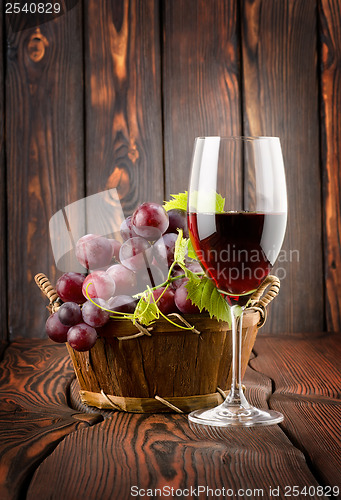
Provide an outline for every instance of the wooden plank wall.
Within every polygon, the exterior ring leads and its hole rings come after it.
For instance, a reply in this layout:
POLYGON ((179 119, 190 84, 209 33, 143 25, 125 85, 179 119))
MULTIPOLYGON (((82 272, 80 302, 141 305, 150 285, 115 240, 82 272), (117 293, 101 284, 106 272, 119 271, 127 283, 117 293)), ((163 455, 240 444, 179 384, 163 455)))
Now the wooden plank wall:
MULTIPOLYGON (((2 236, 0 239, 0 341, 6 341, 8 336, 7 315, 7 268, 6 249, 7 247, 5 234, 7 234, 6 218, 6 175, 5 152, 5 146, 4 123, 5 119, 4 80, 4 70, 5 66, 4 49, 4 37, 0 35, 0 69, 0 93, 0 233, 2 236)), ((3 32, 2 28, 4 20, 3 12, 1 8, 0 13, 0 28, 3 32)))
POLYGON ((323 330, 323 292, 321 225, 321 189, 319 155, 318 90, 316 42, 316 4, 310 0, 283 0, 279 2, 269 0, 243 1, 242 28, 243 80, 244 90, 244 134, 249 135, 273 135, 281 138, 286 171, 289 205, 287 233, 282 249, 285 260, 276 265, 282 285, 280 296, 273 305, 267 328, 271 330, 296 331, 298 327, 306 331, 323 330), (294 258, 290 259, 290 251, 299 251, 299 262, 296 257, 297 253, 292 252, 294 258))
POLYGON ((321 0, 319 7, 320 33, 321 85, 321 162, 323 197, 323 222, 325 290, 325 306, 327 325, 328 330, 340 330, 341 326, 341 220, 340 216, 341 194, 341 170, 340 166, 341 158, 341 59, 341 2, 331 0, 321 0))
POLYGON ((163 87, 166 194, 176 193, 187 189, 190 170, 190 162, 195 136, 217 135, 217 129, 221 135, 240 135, 242 131, 240 107, 241 102, 238 15, 238 1, 220 2, 208 2, 204 0, 165 0, 163 4, 163 87))
POLYGON ((48 224, 50 218, 55 212, 84 195, 84 146, 83 115, 82 7, 79 2, 76 7, 63 16, 35 28, 13 31, 7 22, 6 95, 6 127, 8 242, 8 307, 9 335, 11 339, 23 336, 43 335, 43 323, 46 316, 42 302, 34 287, 33 275, 45 269, 53 282, 57 279, 50 246, 48 224))
POLYGON ((290 212, 282 261, 277 264, 279 276, 283 277, 281 294, 271 307, 270 317, 263 332, 307 332, 341 329, 340 188, 340 94, 341 21, 339 0, 161 0, 80 0, 68 13, 38 27, 14 32, 8 22, 4 23, 0 88, 0 197, 0 232, 8 237, 0 242, 0 315, 1 334, 4 338, 41 337, 46 316, 42 299, 33 282, 34 273, 44 271, 55 281, 58 275, 54 267, 48 232, 48 218, 66 205, 83 197, 110 188, 117 188, 127 215, 141 202, 148 200, 161 201, 170 194, 187 188, 193 139, 199 135, 263 134, 281 136, 288 182, 290 212), (5 133, 1 133, 1 116, 5 123, 5 133))
POLYGON ((137 205, 147 200, 154 200, 161 203, 164 198, 161 95, 159 2, 152 0, 141 1, 105 2, 94 0, 87 0, 84 7, 85 13, 85 47, 86 97, 85 101, 86 117, 86 184, 87 194, 93 194, 109 188, 117 188, 125 213, 130 215, 137 205))

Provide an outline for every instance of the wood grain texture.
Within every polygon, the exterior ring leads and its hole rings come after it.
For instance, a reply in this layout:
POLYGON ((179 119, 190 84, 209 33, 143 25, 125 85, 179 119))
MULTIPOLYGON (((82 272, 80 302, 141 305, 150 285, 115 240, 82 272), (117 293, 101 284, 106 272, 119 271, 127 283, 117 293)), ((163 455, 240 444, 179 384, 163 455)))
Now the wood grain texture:
POLYGON ((162 202, 163 196, 161 95, 160 78, 159 3, 155 0, 140 1, 134 0, 109 1, 104 0, 85 0, 85 25, 86 35, 85 53, 86 75, 86 177, 87 193, 91 194, 110 188, 116 188, 126 215, 130 215, 139 203, 146 201, 162 202))
POLYGON ((2 236, 0 243, 0 339, 7 340, 8 336, 7 313, 7 237, 7 224, 6 201, 6 175, 5 152, 5 115, 4 82, 5 73, 4 70, 4 62, 5 60, 3 52, 4 49, 3 44, 4 35, 3 30, 3 9, 1 9, 0 16, 0 233, 2 236))
POLYGON ((67 434, 81 428, 95 423, 102 418, 97 414, 92 415, 77 411, 68 407, 67 396, 67 389, 74 375, 65 346, 53 344, 49 341, 26 340, 19 343, 13 343, 8 347, 0 366, 0 496, 3 500, 24 498, 28 482, 35 468, 54 448, 67 434))
MULTIPOLYGON (((184 489, 201 485, 215 489, 230 488, 236 492, 239 488, 264 488, 264 498, 269 499, 269 485, 279 485, 282 493, 286 484, 309 485, 318 485, 310 472, 303 456, 289 441, 277 425, 266 429, 233 429, 224 443, 198 439, 189 428, 186 417, 178 415, 137 415, 118 413, 88 430, 81 430, 67 437, 36 471, 27 495, 28 500, 39 498, 44 494, 46 498, 70 500, 76 498, 99 499, 117 498, 124 500, 131 498, 131 486, 136 485, 140 488, 161 488, 165 486, 184 489), (65 468, 65 457, 69 465, 65 468)), ((266 393, 271 390, 271 381, 249 369, 246 378, 247 383, 252 379, 258 390, 248 393, 252 400, 266 407, 266 393), (260 385, 264 390, 258 392, 260 385)), ((208 498, 205 492, 189 498, 208 498)))
POLYGON ((240 76, 237 2, 224 0, 209 2, 202 0, 173 0, 163 2, 163 73, 164 133, 165 163, 166 196, 188 189, 192 150, 195 137, 209 135, 237 135, 241 133, 240 92, 239 82, 240 76))
POLYGON ((310 0, 295 1, 245 0, 242 4, 242 30, 244 129, 245 135, 270 135, 279 136, 281 140, 287 177, 289 210, 287 234, 283 246, 283 251, 274 270, 281 280, 280 298, 271 306, 271 313, 263 332, 319 331, 324 328, 323 303, 321 220, 321 186, 319 157, 318 96, 316 37, 316 4, 310 0))
POLYGON ((340 396, 341 378, 340 374, 341 366, 341 341, 339 335, 324 335, 319 337, 312 335, 308 336, 280 338, 258 337, 255 346, 256 357, 250 363, 253 368, 271 377, 276 389, 269 402, 271 408, 280 411, 284 414, 285 419, 281 426, 291 440, 305 455, 321 484, 341 486, 341 425, 341 401, 340 396))
POLYGON ((9 327, 11 340, 22 335, 41 337, 46 316, 40 295, 32 277, 43 270, 55 283, 56 271, 50 247, 48 225, 50 217, 65 206, 83 196, 83 135, 82 112, 82 48, 81 5, 80 1, 71 11, 55 20, 40 26, 15 33, 7 26, 6 125, 8 216, 8 265, 9 327))
POLYGON ((319 41, 321 58, 321 152, 323 179, 323 218, 324 244, 325 296, 325 306, 327 326, 328 331, 341 331, 341 209, 341 172, 340 168, 341 156, 341 118, 340 114, 341 102, 341 34, 340 30, 341 22, 341 6, 339 0, 323 0, 319 1, 320 35, 319 41))

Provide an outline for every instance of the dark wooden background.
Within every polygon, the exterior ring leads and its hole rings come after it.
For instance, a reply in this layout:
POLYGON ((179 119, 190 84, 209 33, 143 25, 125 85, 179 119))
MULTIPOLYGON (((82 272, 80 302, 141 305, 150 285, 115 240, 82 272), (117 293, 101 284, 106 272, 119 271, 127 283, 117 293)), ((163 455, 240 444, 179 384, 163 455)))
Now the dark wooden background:
MULTIPOLYGON (((287 175, 290 211, 284 251, 299 250, 299 261, 278 263, 280 278, 285 274, 280 295, 272 306, 264 331, 276 333, 341 330, 340 192, 341 96, 341 0, 80 0, 68 13, 40 26, 26 29, 12 29, 2 8, 0 51, 0 329, 3 340, 21 337, 43 337, 47 313, 40 293, 33 280, 36 272, 45 272, 54 283, 59 275, 54 266, 48 231, 49 218, 63 207, 85 196, 113 187, 118 189, 125 211, 130 213, 142 201, 163 201, 169 194, 187 189, 193 138, 199 135, 275 135, 281 138, 287 175)), ((18 27, 24 21, 18 16, 18 27)))

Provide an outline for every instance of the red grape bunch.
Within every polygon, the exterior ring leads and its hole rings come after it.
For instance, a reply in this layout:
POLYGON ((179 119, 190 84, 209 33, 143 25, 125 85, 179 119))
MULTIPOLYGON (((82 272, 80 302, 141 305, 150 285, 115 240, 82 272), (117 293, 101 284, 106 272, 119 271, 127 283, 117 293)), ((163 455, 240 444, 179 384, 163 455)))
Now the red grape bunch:
MULTIPOLYGON (((198 309, 187 296, 186 281, 180 268, 174 267, 170 284, 166 287, 169 270, 174 261, 175 244, 178 236, 177 230, 181 229, 188 238, 187 217, 186 211, 175 209, 167 211, 160 205, 153 202, 140 205, 133 214, 122 222, 118 239, 112 239, 93 234, 84 235, 77 242, 75 252, 78 260, 90 273, 86 276, 80 273, 66 272, 57 281, 56 290, 63 303, 57 312, 53 313, 46 322, 46 332, 51 339, 59 343, 67 342, 74 350, 83 351, 91 349, 96 341, 99 329, 109 321, 112 314, 133 314, 138 301, 133 297, 149 288, 154 289, 152 293, 160 311, 165 315, 175 312, 188 313, 198 313, 198 309)), ((187 265, 195 272, 200 271, 200 266, 195 261, 187 265)))

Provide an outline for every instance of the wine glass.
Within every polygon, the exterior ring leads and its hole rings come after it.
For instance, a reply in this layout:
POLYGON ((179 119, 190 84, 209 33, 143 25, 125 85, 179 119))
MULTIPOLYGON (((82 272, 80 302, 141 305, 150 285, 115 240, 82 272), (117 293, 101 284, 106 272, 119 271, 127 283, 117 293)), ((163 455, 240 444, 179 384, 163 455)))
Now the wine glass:
POLYGON ((230 391, 224 402, 215 408, 196 410, 189 414, 188 418, 192 428, 202 431, 215 427, 214 435, 219 428, 234 426, 247 426, 276 424, 283 420, 283 414, 270 410, 260 410, 250 405, 243 393, 241 375, 242 324, 242 313, 251 295, 269 273, 279 253, 285 233, 287 216, 287 199, 285 173, 279 137, 239 137, 199 137, 195 139, 190 180, 188 202, 188 218, 190 238, 197 256, 205 270, 227 301, 231 312, 232 348, 232 382, 230 391))

